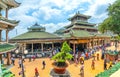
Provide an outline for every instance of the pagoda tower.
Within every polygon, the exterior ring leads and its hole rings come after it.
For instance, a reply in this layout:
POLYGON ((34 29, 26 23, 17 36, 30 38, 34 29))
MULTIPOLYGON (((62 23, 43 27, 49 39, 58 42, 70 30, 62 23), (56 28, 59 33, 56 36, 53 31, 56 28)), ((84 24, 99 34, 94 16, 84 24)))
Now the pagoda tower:
POLYGON ((0 43, 4 42, 2 41, 2 31, 5 30, 6 32, 6 41, 5 42, 8 43, 8 35, 9 31, 13 29, 14 27, 18 25, 19 21, 13 20, 9 20, 8 17, 8 11, 13 8, 16 8, 21 4, 19 3, 14 0, 0 0, 0 43), (5 12, 5 16, 2 16, 1 11, 4 11, 5 12))
POLYGON ((104 39, 109 40, 110 37, 109 37, 105 35, 100 34, 99 35, 98 30, 95 26, 97 24, 92 23, 91 24, 88 20, 92 17, 87 15, 82 14, 78 11, 77 13, 76 11, 76 14, 67 20, 71 21, 71 23, 63 28, 60 29, 54 32, 56 34, 63 37, 63 38, 69 42, 69 44, 73 50, 74 55, 75 53, 76 55, 77 51, 79 51, 78 53, 85 51, 85 49, 92 48, 95 46, 97 46, 101 45, 105 43, 104 40, 106 40, 104 39))
POLYGON ((71 31, 72 30, 80 30, 78 31, 82 30, 86 31, 90 33, 98 33, 97 27, 96 29, 95 26, 96 24, 90 23, 89 24, 88 19, 91 18, 91 16, 80 14, 79 10, 74 16, 68 19, 70 22, 71 20, 71 24, 67 26, 66 27, 66 31, 65 29, 64 33, 67 33, 71 31))

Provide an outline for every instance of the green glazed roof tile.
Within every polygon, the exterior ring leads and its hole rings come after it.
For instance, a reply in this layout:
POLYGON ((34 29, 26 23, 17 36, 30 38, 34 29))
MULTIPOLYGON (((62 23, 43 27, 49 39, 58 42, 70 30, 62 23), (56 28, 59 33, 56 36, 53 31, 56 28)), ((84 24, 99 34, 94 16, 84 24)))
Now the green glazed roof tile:
POLYGON ((38 39, 51 38, 60 38, 60 37, 50 33, 46 32, 38 32, 40 31, 36 32, 30 31, 32 32, 27 32, 23 34, 17 36, 11 39, 12 40, 25 39, 38 39))
POLYGON ((13 45, 9 44, 0 44, 0 52, 2 52, 14 49, 15 48, 17 48, 13 45))

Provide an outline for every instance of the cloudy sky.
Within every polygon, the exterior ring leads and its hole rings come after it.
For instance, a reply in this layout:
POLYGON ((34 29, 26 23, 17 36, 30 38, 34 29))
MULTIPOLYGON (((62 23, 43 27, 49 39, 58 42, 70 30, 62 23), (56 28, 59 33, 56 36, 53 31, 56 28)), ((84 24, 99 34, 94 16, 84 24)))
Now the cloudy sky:
POLYGON ((9 19, 20 20, 20 22, 16 28, 9 32, 9 38, 11 38, 15 36, 26 32, 28 27, 36 23, 36 22, 42 26, 46 27, 46 31, 51 33, 58 29, 63 27, 64 26, 68 25, 70 23, 67 19, 72 16, 78 11, 80 11, 80 13, 92 16, 90 20, 89 18, 89 22, 97 24, 103 21, 107 16, 107 12, 106 10, 109 4, 113 3, 116 0, 15 0, 20 3, 22 4, 17 8, 11 9, 9 11, 9 19))

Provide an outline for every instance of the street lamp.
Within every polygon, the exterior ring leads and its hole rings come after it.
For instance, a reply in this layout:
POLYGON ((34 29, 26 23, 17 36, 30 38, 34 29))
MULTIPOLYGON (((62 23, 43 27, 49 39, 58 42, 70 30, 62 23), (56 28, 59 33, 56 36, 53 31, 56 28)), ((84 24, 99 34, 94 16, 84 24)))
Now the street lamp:
MULTIPOLYGON (((22 58, 21 62, 22 70, 22 77, 25 77, 24 69, 23 60, 23 57, 22 57, 24 53, 27 54, 28 52, 26 49, 23 53, 22 51, 21 60, 22 58)), ((20 51, 18 50, 14 51, 17 53, 20 51)))
POLYGON ((14 52, 17 54, 20 52, 17 50, 14 52))
MULTIPOLYGON (((23 57, 22 58, 22 77, 26 77, 25 76, 24 70, 25 72, 23 62, 23 57)), ((24 50, 22 53, 22 57, 23 56, 25 56, 23 54, 27 54, 28 52, 28 50, 24 50)))
POLYGON ((27 54, 28 52, 28 50, 26 50, 25 49, 24 54, 27 54))

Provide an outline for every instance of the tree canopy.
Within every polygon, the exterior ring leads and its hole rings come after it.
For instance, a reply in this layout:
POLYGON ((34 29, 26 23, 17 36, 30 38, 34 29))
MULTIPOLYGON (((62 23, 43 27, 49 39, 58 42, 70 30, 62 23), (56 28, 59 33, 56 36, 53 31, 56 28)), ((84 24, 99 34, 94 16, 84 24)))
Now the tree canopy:
POLYGON ((107 10, 108 12, 108 18, 107 18, 100 24, 99 25, 99 31, 103 33, 109 30, 109 31, 113 31, 112 32, 119 35, 120 37, 120 0, 116 0, 113 4, 110 4, 107 10))

